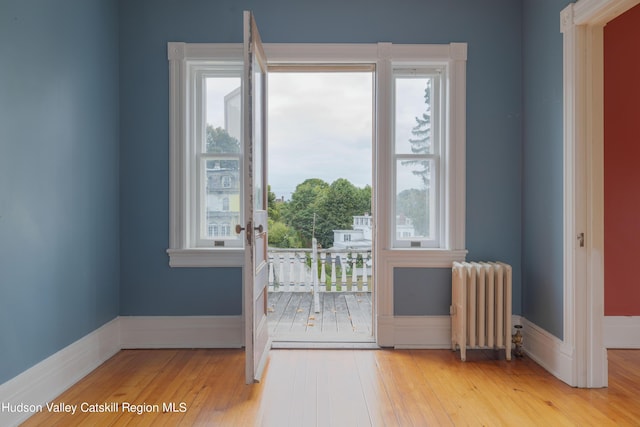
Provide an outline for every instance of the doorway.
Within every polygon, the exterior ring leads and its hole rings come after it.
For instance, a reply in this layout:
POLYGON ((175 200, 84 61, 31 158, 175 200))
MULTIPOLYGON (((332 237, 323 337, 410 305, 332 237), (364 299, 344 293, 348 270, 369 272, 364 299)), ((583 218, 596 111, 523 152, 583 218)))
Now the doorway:
POLYGON ((372 209, 374 110, 374 65, 288 66, 270 67, 268 80, 269 256, 269 283, 268 314, 273 346, 288 347, 366 346, 374 343, 374 297, 373 257, 374 239, 372 209))
POLYGON ((604 182, 604 126, 603 29, 607 23, 637 4, 637 0, 621 2, 614 0, 581 0, 577 3, 568 5, 561 13, 562 31, 564 35, 563 57, 565 66, 564 79, 565 103, 564 107, 565 127, 564 145, 565 151, 564 177, 565 183, 565 245, 564 249, 565 269, 565 327, 564 340, 577 350, 566 382, 574 386, 595 388, 608 386, 607 355, 603 337, 610 331, 605 330, 604 301, 604 182), (584 245, 576 244, 575 237, 583 233, 588 237, 584 245))

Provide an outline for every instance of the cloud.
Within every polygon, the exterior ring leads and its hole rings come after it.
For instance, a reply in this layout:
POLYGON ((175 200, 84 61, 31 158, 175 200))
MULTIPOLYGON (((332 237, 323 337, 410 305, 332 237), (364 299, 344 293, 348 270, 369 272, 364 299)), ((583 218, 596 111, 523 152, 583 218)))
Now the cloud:
POLYGON ((339 178, 346 178, 359 188, 372 183, 372 142, 373 128, 372 73, 271 73, 269 79, 269 181, 276 196, 290 197, 296 186, 309 178, 320 178, 330 183, 339 178))
MULTIPOLYGON (((372 184, 373 119, 373 72, 273 72, 269 74, 268 99, 269 182, 277 197, 289 198, 297 185, 309 178, 320 178, 330 183, 339 178, 345 178, 359 187, 372 184)), ((426 82, 424 77, 402 77, 396 83, 396 137, 399 150, 405 153, 410 153, 409 139, 413 136, 411 132, 416 123, 415 118, 424 112, 424 89, 426 82)), ((207 115, 209 123, 224 127, 224 97, 240 85, 240 77, 230 78, 216 78, 207 85, 208 102, 207 115)), ((398 178, 405 183, 411 182, 411 178, 405 174, 398 178)))

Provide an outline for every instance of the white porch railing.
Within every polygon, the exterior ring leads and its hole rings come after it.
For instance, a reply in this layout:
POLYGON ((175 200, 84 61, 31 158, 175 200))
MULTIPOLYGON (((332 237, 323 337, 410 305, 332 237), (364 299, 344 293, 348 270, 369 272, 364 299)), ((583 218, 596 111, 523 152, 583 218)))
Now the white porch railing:
MULTIPOLYGON (((318 292, 352 292, 356 291, 367 292, 371 290, 371 282, 372 261, 371 250, 352 250, 320 249, 318 253, 316 276, 319 284, 318 292)), ((269 292, 309 292, 313 290, 314 285, 312 267, 312 249, 289 249, 269 248, 269 292)))

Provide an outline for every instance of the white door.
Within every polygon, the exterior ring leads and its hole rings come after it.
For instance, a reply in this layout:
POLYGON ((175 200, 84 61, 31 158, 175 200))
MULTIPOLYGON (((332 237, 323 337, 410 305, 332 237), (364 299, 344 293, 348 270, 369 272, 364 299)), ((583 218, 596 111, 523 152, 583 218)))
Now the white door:
POLYGON ((267 215, 266 110, 266 60, 257 28, 252 13, 244 11, 244 67, 242 87, 243 115, 244 173, 244 214, 246 225, 244 229, 246 238, 244 272, 244 308, 245 328, 246 380, 248 384, 259 380, 263 370, 271 343, 268 334, 267 306, 268 262, 267 245, 267 215))

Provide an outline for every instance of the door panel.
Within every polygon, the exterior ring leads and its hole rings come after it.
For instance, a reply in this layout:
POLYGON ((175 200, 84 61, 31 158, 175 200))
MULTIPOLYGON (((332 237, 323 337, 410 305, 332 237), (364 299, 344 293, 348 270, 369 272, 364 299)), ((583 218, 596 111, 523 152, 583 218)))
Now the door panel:
POLYGON ((244 277, 245 342, 246 350, 246 383, 259 381, 267 358, 270 341, 268 333, 267 310, 268 259, 267 250, 267 213, 266 121, 266 60, 252 12, 244 11, 244 57, 243 94, 244 180, 245 184, 244 189, 245 230, 246 235, 244 277))

